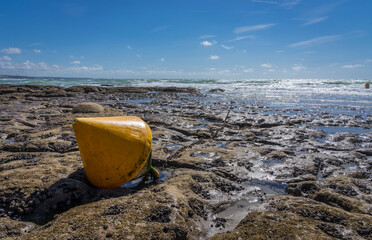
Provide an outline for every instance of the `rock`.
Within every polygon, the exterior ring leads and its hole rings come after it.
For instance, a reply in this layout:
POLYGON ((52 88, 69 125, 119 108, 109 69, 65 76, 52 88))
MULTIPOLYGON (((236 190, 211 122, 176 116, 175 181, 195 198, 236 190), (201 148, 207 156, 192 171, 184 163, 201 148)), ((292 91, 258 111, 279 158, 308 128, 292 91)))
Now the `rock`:
POLYGON ((73 108, 72 112, 75 113, 99 113, 104 111, 104 107, 103 106, 96 103, 90 102, 83 102, 78 104, 73 108))
POLYGON ((235 101, 227 119, 228 106, 223 102, 215 101, 194 88, 125 87, 79 86, 67 88, 48 86, 28 86, 0 85, 0 146, 0 238, 11 239, 135 239, 206 239, 216 232, 224 232, 212 237, 216 239, 310 239, 369 239, 372 234, 371 211, 372 207, 371 160, 372 134, 329 134, 313 127, 328 125, 341 127, 356 126, 368 127, 371 123, 370 118, 340 114, 336 116, 313 112, 309 114, 296 109, 273 109, 267 106, 235 101), (125 115, 139 116, 149 124, 153 135, 153 165, 160 170, 160 182, 144 181, 116 189, 104 190, 93 187, 86 178, 72 126, 75 117, 96 117, 125 115), (21 232, 28 224, 38 226, 27 231, 21 232), (229 212, 232 217, 222 217, 225 211, 229 212), (259 210, 253 212, 252 205, 257 206, 259 210))
POLYGON ((214 93, 225 92, 225 90, 220 88, 215 88, 217 89, 212 89, 208 92, 214 93))

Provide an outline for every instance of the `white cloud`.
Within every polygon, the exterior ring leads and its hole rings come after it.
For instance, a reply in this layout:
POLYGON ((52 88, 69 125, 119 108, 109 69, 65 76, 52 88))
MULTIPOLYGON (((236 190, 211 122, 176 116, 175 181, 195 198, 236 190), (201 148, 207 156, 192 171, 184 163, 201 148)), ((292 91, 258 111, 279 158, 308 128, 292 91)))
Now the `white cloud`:
POLYGON ((329 17, 327 16, 323 17, 320 17, 307 20, 306 22, 301 25, 302 26, 306 26, 321 22, 327 19, 329 17))
POLYGON ((301 0, 251 0, 251 2, 258 3, 270 4, 274 5, 278 5, 282 7, 288 8, 289 9, 293 7, 301 2, 301 0))
POLYGON ((2 60, 7 61, 11 61, 12 59, 8 56, 2 56, 4 57, 0 58, 0 62, 2 60))
POLYGON ((42 52, 41 51, 40 49, 33 49, 34 52, 38 54, 42 52))
POLYGON ((127 48, 127 49, 131 50, 132 48, 132 47, 128 45, 127 48))
POLYGON ((290 8, 294 7, 294 6, 299 4, 301 1, 302 0, 285 0, 281 3, 281 7, 282 6, 286 8, 290 8))
POLYGON ((281 54, 279 53, 284 53, 286 51, 282 50, 277 50, 276 53, 281 54))
POLYGON ((75 57, 72 55, 70 55, 70 58, 73 59, 75 57))
POLYGON ((252 68, 248 68, 250 69, 244 69, 243 72, 246 73, 250 73, 254 72, 254 69, 252 68))
POLYGON ((216 71, 216 68, 207 68, 208 71, 216 71))
POLYGON ((136 58, 141 58, 141 55, 139 54, 135 55, 138 57, 136 58))
POLYGON ((77 65, 81 63, 80 61, 74 61, 69 64, 77 64, 77 65))
POLYGON ((258 25, 244 26, 235 28, 233 31, 236 34, 238 34, 246 32, 254 31, 259 30, 263 30, 268 29, 276 25, 277 24, 270 23, 272 24, 262 24, 258 25))
POLYGON ((203 35, 198 38, 200 39, 204 39, 216 37, 215 35, 203 35))
POLYGON ((306 67, 299 65, 294 65, 292 68, 293 71, 300 71, 306 69, 306 67))
POLYGON ((232 47, 228 46, 227 46, 223 44, 220 46, 224 48, 227 50, 233 49, 235 47, 230 46, 232 47))
POLYGON ((171 26, 172 25, 166 25, 162 26, 158 26, 153 29, 152 32, 157 32, 165 30, 171 26))
POLYGON ((22 52, 21 49, 12 47, 8 47, 10 48, 5 48, 1 50, 0 51, 1 52, 3 52, 7 54, 20 54, 22 52))
POLYGON ((365 59, 366 64, 367 63, 372 62, 372 59, 365 59))
POLYGON ((306 47, 323 44, 324 43, 337 40, 341 38, 341 35, 327 35, 329 36, 324 36, 315 38, 308 40, 295 43, 289 45, 289 47, 306 47))
POLYGON ((210 58, 212 60, 218 60, 220 57, 216 55, 211 55, 210 58))
POLYGON ((306 54, 307 54, 307 55, 316 53, 316 51, 305 51, 301 53, 306 54))
POLYGON ((250 39, 254 39, 255 37, 251 35, 247 36, 236 37, 235 39, 233 39, 228 41, 228 42, 241 41, 239 40, 250 39))
POLYGON ((92 66, 84 66, 74 65, 69 67, 56 65, 50 65, 44 62, 39 62, 37 63, 27 60, 24 62, 20 62, 4 61, 3 58, 0 58, 0 70, 6 70, 9 74, 16 75, 40 76, 40 74, 46 74, 50 76, 86 76, 90 74, 95 74, 98 72, 102 73, 103 67, 97 64, 92 66))
POLYGON ((39 68, 42 68, 44 70, 46 70, 50 67, 46 64, 47 63, 41 62, 37 64, 41 67, 39 68))
POLYGON ((208 40, 201 42, 200 44, 206 47, 215 45, 217 42, 213 40, 214 41, 206 41, 208 40))
POLYGON ((266 68, 272 68, 272 65, 270 64, 262 64, 259 66, 266 68))
POLYGON ((222 74, 227 74, 231 72, 229 69, 223 69, 225 70, 221 70, 217 72, 219 74, 224 75, 222 74))
POLYGON ((160 61, 163 62, 166 60, 164 58, 160 58, 160 61))
POLYGON ((96 64, 91 67, 86 66, 76 67, 72 67, 72 69, 76 71, 77 69, 77 71, 81 70, 86 71, 102 71, 103 69, 103 67, 97 64, 96 64))
POLYGON ((362 67, 365 65, 357 64, 353 64, 351 65, 343 65, 342 68, 347 69, 352 69, 362 67))
POLYGON ((278 1, 264 0, 251 0, 251 2, 258 3, 275 4, 279 4, 278 1))

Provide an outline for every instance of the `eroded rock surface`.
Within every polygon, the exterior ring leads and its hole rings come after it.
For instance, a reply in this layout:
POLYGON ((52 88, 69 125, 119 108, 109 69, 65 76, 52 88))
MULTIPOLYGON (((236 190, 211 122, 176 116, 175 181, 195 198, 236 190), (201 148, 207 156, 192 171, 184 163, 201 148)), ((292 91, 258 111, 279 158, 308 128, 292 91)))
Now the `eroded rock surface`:
POLYGON ((266 106, 224 101, 222 88, 204 95, 192 88, 152 88, 80 86, 65 88, 53 86, 32 86, 0 85, 0 239, 176 239, 235 239, 372 239, 372 205, 371 184, 372 152, 371 115, 361 116, 340 115, 334 116, 322 113, 309 114, 295 109, 273 110, 266 106), (71 124, 78 117, 116 116, 133 115, 140 117, 148 123, 153 133, 153 160, 155 167, 160 170, 161 178, 158 184, 145 181, 110 190, 97 189, 87 181, 71 124))

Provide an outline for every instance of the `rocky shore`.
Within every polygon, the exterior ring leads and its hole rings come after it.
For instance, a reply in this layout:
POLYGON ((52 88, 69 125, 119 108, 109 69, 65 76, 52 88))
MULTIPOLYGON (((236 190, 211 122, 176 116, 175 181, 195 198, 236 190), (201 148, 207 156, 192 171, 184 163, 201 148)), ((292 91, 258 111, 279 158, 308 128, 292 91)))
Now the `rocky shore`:
POLYGON ((321 113, 309 113, 294 109, 272 109, 263 105, 223 101, 223 89, 216 89, 208 94, 202 94, 195 88, 153 87, 149 88, 79 86, 66 88, 54 86, 17 85, 0 85, 0 239, 225 239, 372 239, 372 153, 371 112, 367 116, 321 113), (153 150, 154 166, 161 172, 160 181, 156 183, 146 181, 131 183, 117 189, 102 190, 90 185, 86 178, 71 124, 76 117, 116 116, 131 115, 140 117, 149 124, 153 133, 153 150))

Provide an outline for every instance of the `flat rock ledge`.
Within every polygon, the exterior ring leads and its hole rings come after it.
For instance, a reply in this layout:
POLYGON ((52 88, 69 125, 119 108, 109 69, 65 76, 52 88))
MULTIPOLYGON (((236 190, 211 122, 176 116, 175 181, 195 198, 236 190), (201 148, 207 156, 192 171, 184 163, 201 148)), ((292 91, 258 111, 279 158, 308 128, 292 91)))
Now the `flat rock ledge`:
POLYGON ((54 86, 19 85, 0 85, 0 233, 0 239, 202 239, 372 239, 372 155, 371 114, 364 118, 359 116, 314 114, 303 113, 295 109, 273 110, 266 106, 236 102, 231 105, 223 101, 223 89, 203 94, 193 88, 155 88, 77 86, 66 88, 54 86), (161 177, 158 183, 146 181, 109 190, 98 189, 91 185, 86 178, 72 127, 74 118, 137 115, 148 123, 153 132, 153 161, 156 168, 160 170, 161 177), (331 133, 326 131, 327 127, 358 128, 358 132, 331 133))

